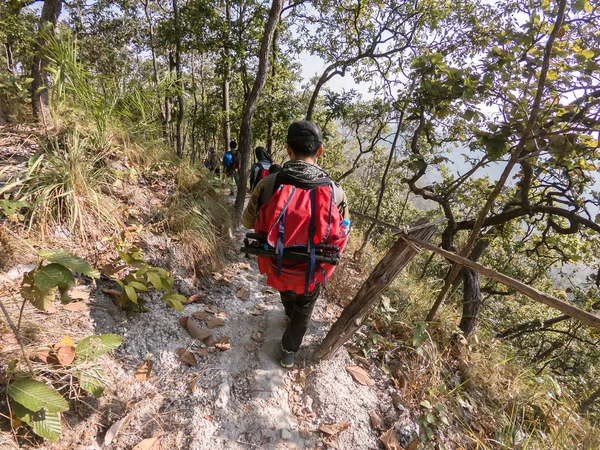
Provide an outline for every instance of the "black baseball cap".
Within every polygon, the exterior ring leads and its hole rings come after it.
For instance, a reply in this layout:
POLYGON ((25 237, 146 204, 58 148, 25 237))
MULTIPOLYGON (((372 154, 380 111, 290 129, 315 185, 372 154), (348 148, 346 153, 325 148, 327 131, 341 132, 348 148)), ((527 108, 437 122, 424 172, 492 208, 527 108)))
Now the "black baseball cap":
POLYGON ((288 129, 286 142, 289 143, 304 142, 313 141, 321 143, 322 141, 322 136, 321 131, 318 126, 314 122, 303 120, 292 123, 288 129))

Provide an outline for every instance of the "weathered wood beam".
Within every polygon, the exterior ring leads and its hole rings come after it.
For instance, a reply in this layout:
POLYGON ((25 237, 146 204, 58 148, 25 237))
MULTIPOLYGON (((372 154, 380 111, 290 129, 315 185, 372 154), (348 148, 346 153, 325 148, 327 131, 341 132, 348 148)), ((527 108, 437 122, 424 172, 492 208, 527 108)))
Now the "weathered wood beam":
MULTIPOLYGON (((401 271, 420 250, 410 243, 406 242, 403 238, 399 238, 373 271, 349 305, 344 309, 339 319, 335 322, 319 348, 314 354, 313 359, 319 361, 328 358, 336 352, 361 326, 379 300, 381 294, 394 280, 401 271)), ((412 225, 415 229, 414 236, 420 240, 429 240, 434 234, 436 227, 433 223, 428 226, 421 226, 428 223, 426 218, 421 218, 412 225)))
POLYGON ((600 316, 591 313, 581 309, 548 294, 540 291, 517 280, 506 275, 502 274, 454 253, 442 249, 416 236, 403 234, 399 238, 410 242, 437 253, 448 259, 453 261, 458 264, 469 267, 482 275, 495 280, 535 300, 560 311, 565 314, 593 328, 600 330, 600 316))

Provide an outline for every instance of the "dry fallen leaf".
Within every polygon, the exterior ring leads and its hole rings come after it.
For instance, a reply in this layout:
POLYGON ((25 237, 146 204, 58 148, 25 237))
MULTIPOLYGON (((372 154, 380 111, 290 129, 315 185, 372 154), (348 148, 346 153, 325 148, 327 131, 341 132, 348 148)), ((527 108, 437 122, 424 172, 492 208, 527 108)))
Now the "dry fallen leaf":
POLYGON ((101 272, 105 274, 110 276, 115 274, 121 270, 126 268, 128 266, 126 265, 114 265, 110 263, 107 263, 109 264, 105 264, 101 269, 101 272))
POLYGON ((203 312, 195 312, 191 314, 193 317, 199 320, 204 320, 207 318, 207 314, 203 312))
POLYGON ((160 438, 147 438, 149 439, 145 439, 140 442, 135 446, 134 446, 132 450, 161 450, 162 447, 160 443, 160 438))
POLYGON ((77 289, 72 289, 69 293, 69 297, 73 300, 88 300, 90 295, 90 292, 85 290, 77 289))
POLYGON ((197 362, 195 357, 193 353, 189 351, 187 351, 183 348, 179 348, 178 347, 177 352, 181 360, 185 363, 191 366, 196 366, 197 362))
POLYGON ((56 357, 59 363, 64 366, 71 364, 75 358, 76 351, 74 346, 62 346, 55 349, 56 357))
POLYGON ((251 266, 249 265, 251 264, 245 263, 238 264, 240 269, 248 270, 252 270, 251 266))
POLYGON ((34 354, 35 359, 47 364, 49 363, 50 353, 49 351, 41 351, 43 352, 38 352, 34 354))
POLYGON ((129 417, 128 415, 112 424, 106 433, 104 439, 104 446, 107 446, 111 444, 113 440, 124 426, 126 426, 126 422, 127 422, 129 417))
POLYGON ((87 305, 83 302, 72 302, 67 304, 63 305, 63 309, 71 312, 75 312, 82 311, 87 309, 87 305))
POLYGON ((216 319, 209 320, 207 323, 208 328, 211 329, 215 328, 216 327, 221 326, 224 324, 224 320, 220 318, 214 318, 216 319))
POLYGON ((373 411, 369 413, 370 419, 371 427, 376 430, 384 430, 385 428, 385 424, 382 418, 377 412, 373 411))
POLYGON ((250 314, 255 316, 264 315, 264 312, 260 310, 254 309, 250 310, 249 309, 249 314, 250 314))
POLYGON ((138 367, 134 375, 138 382, 142 382, 146 381, 150 378, 153 365, 153 361, 148 359, 142 362, 138 367))
POLYGON ((199 375, 196 375, 192 380, 190 383, 189 388, 189 390, 193 392, 197 387, 197 382, 199 375))
POLYGON ((122 292, 117 290, 112 289, 102 288, 101 291, 106 294, 110 295, 115 298, 120 300, 122 292))
POLYGON ((231 346, 229 342, 229 337, 225 336, 223 336, 215 343, 215 347, 222 351, 226 351, 226 350, 230 349, 231 346))
POLYGON ((355 381, 362 385, 371 386, 375 384, 375 382, 364 369, 359 366, 353 365, 346 367, 346 371, 350 374, 355 381))
POLYGON ((242 300, 249 300, 251 294, 249 290, 243 287, 238 287, 237 291, 236 292, 236 296, 242 300))
POLYGON ((186 300, 185 304, 190 304, 192 303, 204 301, 207 297, 207 294, 203 293, 198 293, 191 296, 186 300))
POLYGON ((272 289, 267 287, 268 288, 263 288, 261 291, 263 294, 270 295, 278 293, 276 291, 272 289))
POLYGON ((194 320, 187 316, 184 316, 179 319, 180 323, 188 332, 194 339, 204 340, 210 337, 211 333, 209 330, 203 329, 198 326, 194 320))
POLYGON ((249 352, 254 352, 256 350, 256 346, 252 344, 246 343, 245 345, 244 343, 244 348, 249 352))
POLYGON ((414 450, 418 447, 422 440, 418 439, 410 443, 406 449, 407 450, 414 450))
POLYGON ((263 337, 262 333, 258 332, 256 332, 251 335, 251 337, 252 339, 257 342, 262 342, 264 341, 264 337, 263 337))
POLYGON ((319 430, 324 433, 329 435, 334 436, 338 434, 347 429, 350 425, 350 421, 345 421, 331 424, 321 423, 319 430))
POLYGON ((218 281, 222 279, 223 277, 222 273, 214 272, 212 274, 214 280, 218 281))
POLYGON ((380 440, 384 446, 386 450, 405 450, 401 446, 396 433, 392 427, 391 429, 381 435, 380 440))
POLYGON ((209 354, 208 350, 205 348, 198 350, 198 355, 204 357, 208 356, 209 354))
POLYGON ((206 312, 213 314, 216 314, 218 311, 217 307, 213 305, 212 305, 207 308, 206 307, 206 312))

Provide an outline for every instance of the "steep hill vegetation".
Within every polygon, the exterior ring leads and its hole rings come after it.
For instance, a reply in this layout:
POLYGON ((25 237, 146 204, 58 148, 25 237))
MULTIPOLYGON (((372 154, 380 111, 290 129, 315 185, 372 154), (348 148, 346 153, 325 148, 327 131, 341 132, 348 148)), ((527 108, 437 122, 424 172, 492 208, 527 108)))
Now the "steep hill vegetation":
POLYGON ((431 1, 282 2, 113 0, 86 2, 0 0, 0 199, 0 332, 1 445, 48 445, 64 432, 65 446, 90 445, 101 435, 108 448, 131 448, 145 437, 147 448, 204 448, 218 434, 218 448, 356 448, 591 449, 600 447, 599 331, 474 271, 456 266, 434 253, 420 252, 386 291, 368 319, 334 361, 311 368, 308 349, 300 368, 285 378, 264 360, 260 369, 236 347, 255 350, 277 326, 277 302, 271 306, 255 272, 236 255, 253 148, 262 144, 279 164, 286 160, 285 135, 289 123, 305 117, 323 129, 325 153, 319 163, 345 188, 353 215, 352 241, 328 289, 309 349, 314 350, 327 329, 406 227, 422 216, 439 225, 432 242, 597 316, 600 305, 600 157, 600 4, 597 0, 431 1), (147 406, 163 413, 173 406, 191 412, 194 396, 183 363, 190 365, 202 392, 202 425, 195 422, 182 436, 162 418, 119 441, 118 420, 133 416, 109 407, 127 375, 146 381, 138 372, 154 358, 159 374, 151 388, 127 391, 126 405, 146 395, 164 396, 175 372, 181 399, 147 406), (253 392, 263 389, 285 404, 286 433, 260 435, 260 417, 241 430, 215 431, 230 418, 243 420, 236 408, 263 407, 253 392), (239 140, 242 162, 236 200, 230 203, 221 193, 227 185, 202 165, 212 146, 221 158, 230 140, 239 140), (366 410, 344 417, 353 384, 348 375, 335 398, 335 372, 351 359, 377 386, 358 395, 366 410), (201 323, 227 318, 226 335, 208 344, 186 346, 192 312, 201 323), (65 319, 84 304, 109 311, 110 320, 89 312, 73 322, 65 319), (224 406, 214 422, 210 389, 224 406), (247 376, 251 370, 268 372, 264 386, 247 376), (252 302, 247 319, 237 301, 247 297, 252 302), (99 424, 89 436, 83 432, 85 420, 99 424), (143 334, 155 322, 163 327, 153 337, 143 334), (221 369, 217 384, 206 374, 221 369), (231 390, 239 396, 227 407, 231 390))

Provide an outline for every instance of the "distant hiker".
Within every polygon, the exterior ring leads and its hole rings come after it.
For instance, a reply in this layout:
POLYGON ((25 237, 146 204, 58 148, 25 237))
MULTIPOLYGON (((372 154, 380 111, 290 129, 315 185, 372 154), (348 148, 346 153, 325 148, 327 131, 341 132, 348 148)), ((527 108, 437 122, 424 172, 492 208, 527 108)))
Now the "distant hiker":
POLYGON ((259 256, 258 260, 260 272, 267 275, 267 284, 278 290, 289 322, 283 335, 281 365, 287 368, 293 367, 296 353, 300 347, 322 286, 332 274, 335 266, 317 261, 315 246, 320 247, 324 244, 336 246, 342 251, 348 239, 349 230, 348 209, 344 192, 316 162, 323 152, 321 132, 317 125, 309 121, 298 121, 288 128, 286 149, 291 161, 284 164, 282 170, 259 181, 253 192, 243 216, 244 226, 255 229, 255 233, 265 235, 267 244, 277 252, 277 257, 259 256), (285 248, 303 248, 310 257, 305 261, 300 262, 283 258, 285 248))
POLYGON ((225 178, 225 183, 229 185, 230 195, 234 195, 233 182, 235 182, 236 188, 239 182, 239 178, 240 156, 239 151, 237 151, 237 142, 231 141, 229 144, 229 148, 226 152, 223 157, 223 163, 225 178))
POLYGON ((212 172, 217 176, 221 175, 220 174, 220 163, 218 155, 217 155, 215 147, 210 147, 209 150, 209 155, 207 159, 208 165, 207 164, 208 169, 212 172))
POLYGON ((258 146, 255 150, 255 154, 257 162, 252 165, 250 172, 250 191, 253 191, 255 187, 261 179, 267 177, 270 173, 270 169, 272 162, 271 157, 267 151, 264 147, 258 146))

